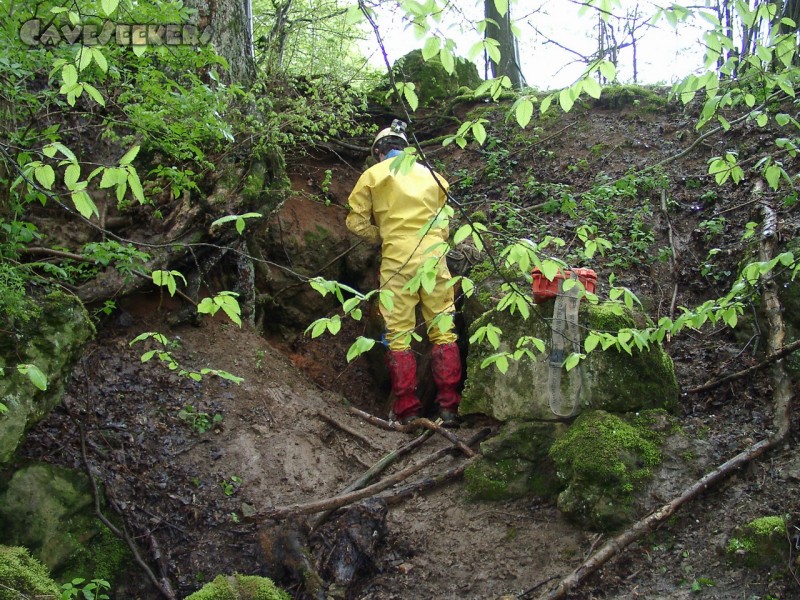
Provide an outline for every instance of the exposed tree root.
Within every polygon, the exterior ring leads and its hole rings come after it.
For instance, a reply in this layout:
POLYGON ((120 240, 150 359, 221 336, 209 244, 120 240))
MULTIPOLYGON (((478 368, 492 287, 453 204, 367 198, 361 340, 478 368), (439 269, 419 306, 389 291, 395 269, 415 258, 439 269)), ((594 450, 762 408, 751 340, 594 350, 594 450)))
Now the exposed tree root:
MULTIPOLYGON (((707 474, 674 499, 636 523, 626 531, 608 542, 549 592, 541 596, 539 600, 554 600, 563 598, 603 565, 622 551, 630 544, 651 532, 681 507, 744 465, 783 443, 788 435, 790 423, 790 402, 792 398, 792 388, 779 357, 773 364, 772 380, 774 392, 775 411, 773 419, 776 433, 733 457, 711 472, 707 474)), ((783 347, 785 330, 777 288, 773 279, 770 275, 764 282, 763 300, 770 327, 768 350, 771 357, 783 347)), ((765 261, 774 256, 777 239, 775 228, 770 225, 774 222, 771 211, 765 207, 764 230, 760 247, 760 260, 765 261)), ((754 192, 759 192, 758 186, 754 192)))

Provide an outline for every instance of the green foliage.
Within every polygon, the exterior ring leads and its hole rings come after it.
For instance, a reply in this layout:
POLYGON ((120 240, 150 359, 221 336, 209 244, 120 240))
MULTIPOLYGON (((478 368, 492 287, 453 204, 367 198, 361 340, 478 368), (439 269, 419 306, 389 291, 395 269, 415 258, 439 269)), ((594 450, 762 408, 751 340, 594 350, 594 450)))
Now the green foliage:
POLYGON ((182 367, 171 351, 178 343, 157 332, 148 332, 140 334, 129 343, 130 347, 139 342, 150 340, 155 343, 157 347, 142 354, 140 359, 143 364, 155 358, 164 363, 167 368, 182 377, 186 377, 195 381, 201 381, 204 375, 213 375, 233 382, 237 384, 241 383, 243 379, 223 370, 208 368, 202 368, 198 370, 192 370, 182 367))
POLYGON ((37 316, 36 306, 26 295, 25 283, 30 278, 30 274, 25 270, 8 262, 0 261, 0 309, 1 321, 6 328, 12 327, 15 322, 23 323, 37 316))
POLYGON ((110 591, 111 587, 110 583, 103 579, 93 579, 87 582, 84 578, 76 578, 69 582, 62 584, 61 600, 69 600, 73 598, 79 598, 85 600, 108 600, 109 596, 106 592, 110 591))
POLYGON ((222 414, 216 413, 212 416, 205 412, 199 411, 193 406, 187 405, 178 412, 178 417, 189 425, 197 433, 202 434, 213 428, 218 424, 222 422, 223 418, 222 414))
POLYGON ((235 475, 233 475, 228 478, 221 481, 220 485, 225 496, 229 497, 235 494, 237 490, 238 490, 242 483, 242 479, 235 475))

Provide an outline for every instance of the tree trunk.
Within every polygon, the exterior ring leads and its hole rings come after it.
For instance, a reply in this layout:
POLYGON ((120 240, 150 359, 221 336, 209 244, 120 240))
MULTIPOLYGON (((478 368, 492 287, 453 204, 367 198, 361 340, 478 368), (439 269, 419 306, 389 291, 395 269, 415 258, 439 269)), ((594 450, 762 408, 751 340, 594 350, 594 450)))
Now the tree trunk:
POLYGON ((255 74, 252 39, 252 17, 251 0, 188 0, 186 4, 197 11, 197 25, 201 33, 206 26, 210 35, 210 42, 217 53, 227 61, 228 67, 224 80, 228 83, 238 83, 246 86, 254 80, 255 74))
POLYGON ((521 70, 517 40, 512 31, 510 9, 503 15, 498 11, 494 0, 484 0, 485 14, 487 25, 485 37, 498 41, 501 56, 499 64, 490 59, 492 75, 496 77, 508 76, 511 81, 513 87, 519 89, 525 86, 525 80, 521 70))

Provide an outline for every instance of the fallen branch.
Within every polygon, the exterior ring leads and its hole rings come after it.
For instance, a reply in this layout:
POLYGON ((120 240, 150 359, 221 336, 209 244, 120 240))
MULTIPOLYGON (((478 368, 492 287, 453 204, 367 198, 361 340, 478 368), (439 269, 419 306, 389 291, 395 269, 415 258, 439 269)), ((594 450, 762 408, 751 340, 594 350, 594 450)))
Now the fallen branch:
POLYGON ((669 315, 670 319, 674 319, 674 313, 677 299, 678 287, 678 279, 677 275, 678 271, 677 265, 678 261, 678 255, 675 247, 674 240, 673 230, 669 216, 666 198, 667 197, 666 190, 662 190, 661 197, 661 209, 664 215, 667 224, 668 232, 668 237, 671 253, 670 262, 670 273, 674 282, 672 296, 670 304, 669 315))
MULTIPOLYGON (((704 476, 676 498, 634 524, 631 528, 608 542, 604 546, 557 585, 540 600, 557 600, 563 598, 609 560, 621 552, 630 544, 651 532, 682 506, 741 467, 784 442, 789 432, 790 420, 790 402, 792 398, 792 387, 779 358, 775 362, 772 376, 775 401, 775 412, 773 420, 776 430, 774 434, 733 457, 711 472, 704 476)), ((771 355, 782 347, 785 331, 776 285, 772 277, 765 280, 763 297, 765 309, 770 324, 769 351, 771 355)), ((773 256, 777 237, 771 228, 766 227, 760 247, 760 260, 767 261, 773 256)), ((767 214, 763 222, 768 225, 773 221, 767 214)), ((757 185, 756 193, 760 192, 757 185)))
MULTIPOLYGON (((434 433, 427 429, 423 434, 397 449, 385 455, 377 462, 342 491, 342 493, 347 493, 355 491, 364 487, 378 474, 384 470, 391 464, 403 456, 410 453, 418 447, 434 433)), ((334 510, 328 510, 317 516, 311 525, 311 531, 318 529, 327 519, 334 510)))
MULTIPOLYGON (((417 482, 405 486, 390 494, 379 496, 389 505, 395 505, 415 495, 428 491, 433 488, 457 479, 462 476, 469 465, 473 461, 467 461, 440 474, 425 478, 417 482)), ((491 431, 487 428, 482 430, 467 442, 470 447, 482 441, 491 431)))
POLYGON ((378 449, 374 443, 364 435, 345 424, 341 423, 335 419, 318 411, 317 416, 321 419, 362 442, 363 443, 373 449, 378 449))
MULTIPOLYGON (((406 479, 410 476, 424 468, 436 462, 453 451, 453 448, 447 447, 439 450, 393 475, 379 482, 356 491, 317 501, 274 508, 255 515, 255 519, 278 519, 297 514, 311 514, 328 510, 333 510, 374 495, 406 479)), ((471 457, 468 461, 473 461, 477 457, 471 457)))
POLYGON ((350 407, 350 412, 372 424, 388 430, 397 431, 406 433, 411 432, 421 427, 429 429, 444 437, 459 448, 467 457, 473 457, 477 454, 470 448, 457 436, 450 431, 440 425, 425 418, 418 418, 405 425, 384 420, 369 414, 354 407, 350 407))
POLYGON ((759 363, 740 371, 725 376, 719 379, 705 383, 699 386, 685 390, 684 393, 689 394, 699 393, 711 390, 731 381, 743 378, 770 365, 800 349, 800 339, 793 342, 782 347, 759 363))
MULTIPOLYGON (((160 581, 141 556, 136 545, 125 529, 121 530, 108 520, 103 513, 100 506, 100 495, 94 475, 90 469, 86 450, 86 441, 84 431, 80 422, 74 418, 69 402, 64 401, 65 405, 71 417, 78 427, 80 436, 82 460, 91 484, 94 501, 95 513, 100 521, 104 525, 115 535, 126 542, 135 560, 153 584, 167 600, 176 600, 177 597, 165 572, 162 568, 160 581)), ((160 552, 156 557, 160 569, 162 566, 160 552)))

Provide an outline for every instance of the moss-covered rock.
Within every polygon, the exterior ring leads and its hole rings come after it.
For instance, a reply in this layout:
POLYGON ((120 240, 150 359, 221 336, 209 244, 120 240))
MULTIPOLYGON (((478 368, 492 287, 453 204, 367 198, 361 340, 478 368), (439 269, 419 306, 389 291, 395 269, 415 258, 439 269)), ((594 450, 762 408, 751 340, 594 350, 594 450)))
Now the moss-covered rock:
POLYGON ((780 514, 758 518, 740 527, 729 540, 727 548, 728 554, 737 562, 752 568, 782 566, 788 563, 790 552, 790 544, 788 540, 786 519, 780 514))
MULTIPOLYGON (((393 66, 394 75, 397 80, 414 83, 416 93, 422 106, 429 106, 439 101, 450 99, 458 95, 462 88, 475 89, 482 81, 479 75, 475 64, 460 57, 455 58, 453 74, 447 72, 438 56, 433 57, 427 61, 423 59, 421 50, 415 49, 397 60, 393 66)), ((376 91, 383 95, 391 88, 388 83, 376 91)))
POLYGON ((53 599, 60 598, 61 591, 58 585, 52 580, 46 567, 41 563, 32 557, 26 548, 0 545, 0 600, 18 600, 22 598, 53 599))
POLYGON ((94 336, 95 330, 87 312, 81 302, 75 296, 53 291, 39 302, 42 308, 40 317, 23 324, 14 332, 0 332, 0 347, 5 349, 0 356, 0 368, 4 368, 5 376, 0 378, 0 401, 9 409, 4 415, 0 415, 0 465, 9 461, 22 439, 26 430, 50 412, 62 399, 65 377, 89 340, 94 336), (47 390, 40 390, 24 375, 15 368, 18 364, 33 364, 43 372, 47 379, 47 390))
POLYGON ((567 432, 552 445, 550 453, 559 477, 567 487, 558 497, 558 507, 568 518, 589 529, 601 531, 613 530, 634 520, 634 492, 643 488, 652 475, 652 469, 660 464, 662 435, 650 427, 647 415, 638 417, 629 422, 604 411, 590 411, 579 416, 567 432))
POLYGON ((284 591, 277 587, 272 580, 263 577, 235 574, 230 576, 219 575, 214 580, 186 598, 186 600, 290 600, 290 596, 284 591))
MULTIPOLYGON (((491 310, 479 317, 470 327, 470 335, 482 326, 491 323, 503 331, 500 346, 497 351, 485 343, 472 345, 467 360, 467 380, 460 409, 462 414, 483 413, 503 421, 515 419, 524 420, 553 419, 555 415, 551 412, 549 389, 551 373, 549 357, 551 346, 553 301, 534 306, 527 321, 517 312, 491 310), (510 361, 506 374, 493 367, 481 368, 482 361, 495 352, 512 352, 516 350, 516 341, 525 336, 537 337, 547 345, 545 353, 534 358, 524 356, 517 361, 510 361)), ((630 354, 612 349, 605 351, 598 349, 590 353, 577 369, 561 372, 560 395, 565 402, 578 402, 583 410, 589 407, 615 413, 627 413, 653 408, 673 409, 677 402, 679 390, 671 359, 659 345, 652 345, 649 350, 639 351, 634 347, 630 354)), ((590 304, 582 301, 579 313, 580 329, 613 332, 645 325, 644 317, 622 309, 615 303, 590 304)))
POLYGON ((9 543, 26 547, 56 575, 66 579, 91 576, 111 581, 130 558, 126 545, 114 536, 96 519, 91 484, 83 473, 51 465, 37 464, 16 471, 0 497, 0 538, 9 543))
POLYGON ((509 422, 499 434, 481 445, 481 458, 469 466, 465 474, 465 480, 470 497, 477 500, 501 500, 532 495, 543 497, 554 497, 563 487, 557 477, 553 461, 549 457, 549 451, 558 434, 563 432, 565 425, 550 423, 519 422, 509 422))
POLYGON ((669 89, 665 87, 650 86, 628 85, 617 85, 609 86, 603 90, 601 97, 593 101, 593 106, 597 108, 618 110, 629 107, 645 112, 663 111, 669 105, 668 98, 669 89))

